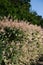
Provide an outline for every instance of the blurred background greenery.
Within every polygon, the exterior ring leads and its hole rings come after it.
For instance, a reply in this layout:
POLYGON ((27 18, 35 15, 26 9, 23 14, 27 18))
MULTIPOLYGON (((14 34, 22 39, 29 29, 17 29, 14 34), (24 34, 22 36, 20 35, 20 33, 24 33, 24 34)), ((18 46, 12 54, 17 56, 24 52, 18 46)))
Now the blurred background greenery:
POLYGON ((9 14, 11 19, 12 17, 13 21, 15 19, 22 20, 26 20, 31 23, 34 24, 41 25, 39 26, 43 27, 43 20, 42 16, 38 15, 36 11, 30 11, 31 7, 31 0, 0 0, 0 19, 4 17, 5 15, 7 17, 9 14))

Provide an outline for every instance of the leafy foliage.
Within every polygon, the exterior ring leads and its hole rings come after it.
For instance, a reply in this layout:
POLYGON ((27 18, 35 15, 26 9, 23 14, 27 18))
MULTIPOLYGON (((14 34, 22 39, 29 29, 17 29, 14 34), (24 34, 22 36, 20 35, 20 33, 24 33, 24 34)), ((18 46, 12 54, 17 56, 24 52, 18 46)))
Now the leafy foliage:
MULTIPOLYGON (((22 21, 22 22, 17 22, 17 21, 16 22, 11 22, 11 21, 3 22, 1 21, 0 25, 1 25, 1 28, 0 28, 0 64, 3 64, 3 65, 5 64, 6 65, 8 64, 8 65, 11 64, 11 65, 30 65, 36 63, 36 62, 39 59, 40 54, 43 54, 43 32, 42 30, 41 27, 35 26, 31 24, 22 21), (4 24, 7 23, 7 25, 4 24), (10 22, 12 23, 10 24, 10 22), (9 23, 9 26, 8 23, 9 23), (16 26, 15 23, 16 23, 16 26), (13 27, 13 26, 15 26, 13 27), (3 63, 5 63, 3 64, 3 63)), ((6 20, 5 20, 6 21, 6 20)))
POLYGON ((16 18, 21 19, 23 19, 24 16, 24 19, 26 14, 27 16, 27 13, 29 10, 30 5, 29 0, 26 2, 27 1, 15 0, 10 1, 12 0, 0 0, 0 16, 5 16, 3 15, 8 16, 10 14, 12 16, 16 16, 16 18), (17 2, 16 3, 16 1, 17 1, 17 2), (21 17, 20 18, 20 16, 21 16, 21 17))
POLYGON ((43 20, 42 16, 39 15, 34 11, 31 12, 30 7, 31 9, 31 3, 30 5, 31 0, 0 0, 0 18, 5 16, 9 16, 10 14, 10 18, 14 19, 12 20, 16 19, 21 20, 26 20, 33 24, 36 24, 41 26, 42 28, 43 26, 43 20))

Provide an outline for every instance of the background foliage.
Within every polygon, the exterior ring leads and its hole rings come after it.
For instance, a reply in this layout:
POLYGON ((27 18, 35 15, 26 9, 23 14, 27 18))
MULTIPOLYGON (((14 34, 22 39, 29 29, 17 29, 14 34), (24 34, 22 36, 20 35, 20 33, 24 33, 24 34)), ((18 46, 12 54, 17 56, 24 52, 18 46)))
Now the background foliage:
POLYGON ((31 23, 39 25, 43 27, 43 20, 42 16, 38 15, 35 11, 30 11, 31 5, 31 0, 0 0, 0 19, 2 15, 2 18, 4 16, 8 16, 10 13, 10 19, 12 16, 12 19, 25 20, 29 21, 31 23))

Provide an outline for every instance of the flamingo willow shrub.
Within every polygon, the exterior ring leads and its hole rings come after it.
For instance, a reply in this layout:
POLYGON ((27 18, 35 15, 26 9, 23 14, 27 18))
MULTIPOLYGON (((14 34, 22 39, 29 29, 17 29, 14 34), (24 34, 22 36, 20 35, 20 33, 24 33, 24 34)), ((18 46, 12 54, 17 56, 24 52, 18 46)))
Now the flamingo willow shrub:
POLYGON ((30 24, 23 21, 20 22, 17 20, 12 21, 11 19, 10 21, 7 19, 5 20, 0 21, 0 64, 2 64, 4 65, 4 64, 7 65, 31 65, 32 62, 36 63, 36 62, 39 58, 40 55, 43 54, 43 29, 39 26, 30 24), (5 63, 3 64, 3 61, 5 63))

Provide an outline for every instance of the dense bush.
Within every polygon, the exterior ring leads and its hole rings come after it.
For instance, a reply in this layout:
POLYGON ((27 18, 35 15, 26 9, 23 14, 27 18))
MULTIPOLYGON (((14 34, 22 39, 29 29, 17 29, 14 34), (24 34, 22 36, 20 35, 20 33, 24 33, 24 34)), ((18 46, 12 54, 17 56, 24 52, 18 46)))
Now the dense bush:
POLYGON ((43 54, 43 32, 41 28, 42 27, 35 26, 31 24, 29 26, 29 23, 23 22, 24 21, 18 22, 15 20, 15 22, 10 21, 10 22, 5 20, 3 21, 1 21, 0 24, 0 64, 1 64, 5 65, 3 64, 7 65, 29 65, 34 62, 35 64, 36 62, 39 58, 40 54, 43 54))

